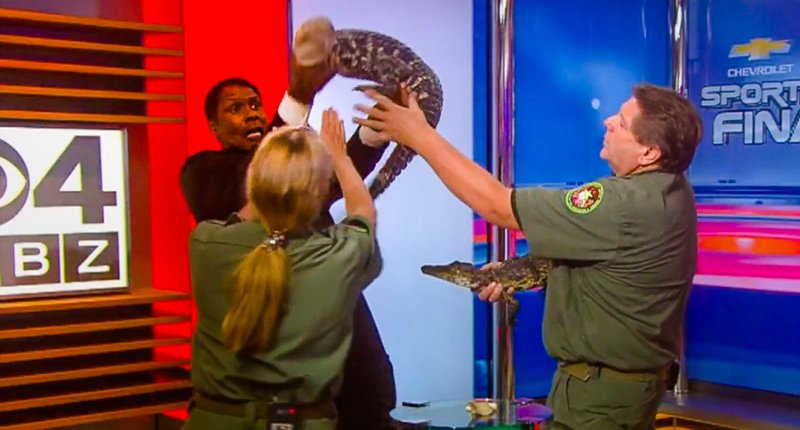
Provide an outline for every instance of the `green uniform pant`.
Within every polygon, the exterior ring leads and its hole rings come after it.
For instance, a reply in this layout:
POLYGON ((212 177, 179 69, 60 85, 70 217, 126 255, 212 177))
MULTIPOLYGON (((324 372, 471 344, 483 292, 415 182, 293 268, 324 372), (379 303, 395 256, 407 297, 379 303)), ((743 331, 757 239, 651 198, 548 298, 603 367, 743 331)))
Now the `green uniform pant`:
MULTIPOLYGON (((188 419, 181 430, 270 430, 265 419, 232 416, 214 413, 193 406, 188 419)), ((295 426, 295 430, 336 430, 336 421, 329 419, 313 420, 303 421, 299 426, 295 426)))
POLYGON ((636 381, 618 378, 595 368, 582 377, 569 374, 559 366, 555 373, 552 386, 546 403, 553 412, 553 420, 545 427, 549 430, 573 429, 578 430, 650 430, 655 429, 655 416, 665 392, 665 384, 661 376, 653 374, 636 381))

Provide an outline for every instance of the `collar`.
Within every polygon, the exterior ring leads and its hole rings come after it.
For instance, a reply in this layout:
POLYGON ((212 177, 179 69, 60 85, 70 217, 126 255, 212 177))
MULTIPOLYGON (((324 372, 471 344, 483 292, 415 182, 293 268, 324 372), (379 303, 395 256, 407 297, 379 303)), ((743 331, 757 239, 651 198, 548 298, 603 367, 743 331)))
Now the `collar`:
POLYGON ((220 152, 225 153, 235 153, 246 154, 250 155, 255 153, 255 148, 254 148, 250 150, 245 150, 237 147, 231 146, 223 146, 220 148, 220 152))
POLYGON ((657 165, 651 165, 638 168, 631 172, 627 174, 620 176, 623 177, 632 177, 641 176, 646 174, 657 173, 669 173, 661 168, 661 166, 657 165))
POLYGON ((243 219, 239 216, 237 212, 232 212, 226 220, 223 226, 227 226, 242 222, 243 222, 243 219))
MULTIPOLYGON (((304 238, 312 235, 316 230, 310 228, 306 228, 308 229, 293 230, 286 233, 284 235, 287 240, 291 239, 295 239, 304 238)), ((226 220, 223 226, 227 226, 239 223, 246 221, 240 217, 237 212, 233 212, 226 220)))

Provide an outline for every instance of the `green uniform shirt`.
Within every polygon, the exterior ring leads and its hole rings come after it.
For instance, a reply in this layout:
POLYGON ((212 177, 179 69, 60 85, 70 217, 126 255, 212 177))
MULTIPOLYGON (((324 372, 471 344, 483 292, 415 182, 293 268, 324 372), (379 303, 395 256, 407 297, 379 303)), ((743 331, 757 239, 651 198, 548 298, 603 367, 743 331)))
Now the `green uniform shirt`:
POLYGON ((227 222, 209 221, 200 223, 191 234, 189 247, 192 284, 198 313, 197 325, 193 338, 192 381, 196 389, 208 395, 240 400, 264 400, 272 398, 277 388, 280 401, 288 401, 286 394, 296 393, 295 401, 306 403, 335 398, 341 383, 341 375, 351 342, 354 309, 361 291, 380 274, 382 261, 374 233, 362 219, 348 218, 341 223, 302 237, 288 238, 286 249, 291 266, 290 282, 287 287, 287 302, 271 348, 256 355, 238 356, 226 348, 222 340, 221 325, 227 311, 234 283, 232 273, 249 252, 264 241, 266 233, 261 224, 254 222, 241 222, 234 218, 227 222), (283 388, 294 386, 300 386, 296 390, 283 388))
POLYGON ((696 270, 697 248, 697 218, 693 191, 685 176, 658 172, 653 172, 625 177, 609 177, 568 191, 535 187, 515 190, 511 198, 515 216, 527 238, 531 255, 555 260, 556 264, 548 280, 543 326, 544 345, 551 356, 564 362, 585 362, 604 365, 621 370, 650 370, 666 366, 678 353, 679 330, 687 296, 696 270))

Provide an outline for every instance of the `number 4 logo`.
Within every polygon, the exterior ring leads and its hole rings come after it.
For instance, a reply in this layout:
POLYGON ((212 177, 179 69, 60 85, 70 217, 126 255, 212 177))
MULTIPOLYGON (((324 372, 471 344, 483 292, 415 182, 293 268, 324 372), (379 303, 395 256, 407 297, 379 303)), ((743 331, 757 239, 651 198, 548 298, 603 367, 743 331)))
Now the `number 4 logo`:
POLYGON ((83 223, 104 223, 104 206, 114 206, 116 202, 116 193, 112 191, 103 191, 100 152, 100 138, 96 136, 76 136, 62 154, 45 175, 34 191, 34 207, 54 207, 75 206, 82 207, 83 223), (80 165, 81 190, 77 191, 61 191, 68 177, 80 165))

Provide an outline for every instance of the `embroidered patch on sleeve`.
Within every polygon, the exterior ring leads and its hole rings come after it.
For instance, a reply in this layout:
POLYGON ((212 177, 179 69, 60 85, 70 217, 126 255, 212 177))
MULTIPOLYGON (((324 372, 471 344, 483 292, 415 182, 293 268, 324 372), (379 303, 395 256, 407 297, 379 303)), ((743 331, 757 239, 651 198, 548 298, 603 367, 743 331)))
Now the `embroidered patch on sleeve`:
POLYGON ((574 213, 583 214, 593 211, 601 203, 604 192, 603 184, 596 182, 592 182, 573 189, 567 192, 565 200, 567 208, 574 213))

